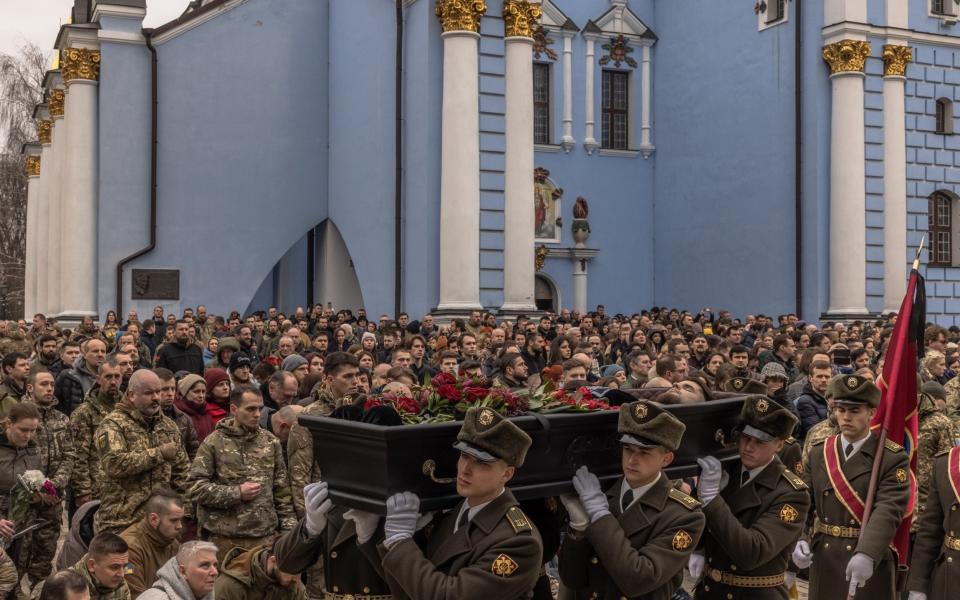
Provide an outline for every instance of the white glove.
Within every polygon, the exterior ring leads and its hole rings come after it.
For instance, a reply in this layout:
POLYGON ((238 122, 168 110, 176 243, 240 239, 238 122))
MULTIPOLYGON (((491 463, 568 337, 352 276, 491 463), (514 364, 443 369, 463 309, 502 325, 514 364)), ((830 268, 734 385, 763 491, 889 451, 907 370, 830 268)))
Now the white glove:
POLYGON ((588 470, 587 466, 581 466, 576 472, 573 478, 573 485, 586 512, 589 517, 591 523, 596 521, 605 516, 610 514, 608 502, 606 497, 601 488, 598 478, 588 470))
POLYGON ((344 518, 354 522, 355 526, 358 544, 363 544, 369 541, 375 533, 379 522, 379 516, 371 513, 354 509, 350 509, 343 514, 344 518))
POLYGON ((722 469, 720 461, 716 457, 710 456, 698 458, 697 461, 701 468, 698 486, 698 493, 701 500, 705 506, 719 494, 722 477, 722 469))
POLYGON ((313 536, 317 536, 321 535, 325 528, 327 523, 327 514, 332 507, 332 503, 328 496, 328 483, 321 481, 309 484, 304 487, 305 509, 305 526, 307 533, 313 536))
POLYGON ((846 579, 850 581, 848 595, 852 596, 856 594, 857 588, 863 587, 873 574, 874 568, 874 561, 864 553, 858 551, 850 560, 846 568, 846 579))
POLYGON ((430 512, 419 516, 415 531, 419 532, 431 522, 435 516, 436 512, 430 512))
POLYGON ((927 600, 927 594, 917 591, 910 591, 908 595, 908 600, 927 600))
POLYGON ((419 498, 411 492, 404 492, 392 495, 386 502, 387 514, 385 521, 385 539, 384 544, 389 548, 399 541, 412 538, 415 531, 419 516, 419 498))
POLYGON ((564 494, 559 497, 568 514, 570 527, 576 531, 582 532, 586 529, 590 522, 587 512, 577 496, 570 494, 564 494))
POLYGON ((703 572, 705 564, 705 555, 695 552, 690 555, 688 562, 688 569, 692 578, 696 580, 700 578, 703 572))
POLYGON ((807 568, 813 563, 813 555, 808 542, 805 540, 799 540, 796 544, 792 554, 793 561, 796 566, 802 569, 807 568))
POLYGON ((785 571, 785 585, 788 589, 792 586, 796 579, 797 573, 790 571, 785 571))

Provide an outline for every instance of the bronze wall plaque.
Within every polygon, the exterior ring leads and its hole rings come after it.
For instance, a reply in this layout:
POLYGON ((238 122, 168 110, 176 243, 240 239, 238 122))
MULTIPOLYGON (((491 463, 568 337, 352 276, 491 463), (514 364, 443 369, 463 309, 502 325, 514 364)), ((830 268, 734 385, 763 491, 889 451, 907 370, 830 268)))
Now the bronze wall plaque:
POLYGON ((176 269, 132 269, 132 298, 136 300, 180 300, 180 271, 176 269))

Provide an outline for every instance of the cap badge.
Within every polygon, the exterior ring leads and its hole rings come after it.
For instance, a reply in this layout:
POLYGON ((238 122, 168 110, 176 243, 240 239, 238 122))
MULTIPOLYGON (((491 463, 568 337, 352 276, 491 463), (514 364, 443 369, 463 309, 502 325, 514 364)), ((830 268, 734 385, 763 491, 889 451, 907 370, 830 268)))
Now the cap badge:
POLYGON ((845 381, 846 385, 850 391, 854 390, 858 387, 859 383, 857 377, 848 377, 845 381))
POLYGON ((732 382, 733 387, 738 390, 742 389, 744 387, 745 383, 744 379, 739 378, 735 378, 732 382))
POLYGON ((634 410, 635 417, 639 420, 645 419, 648 413, 648 409, 647 405, 642 403, 638 403, 634 410))
POLYGON ((491 409, 485 408, 480 413, 478 417, 478 423, 482 426, 486 427, 491 425, 494 420, 494 413, 491 409))
POLYGON ((681 529, 675 535, 672 540, 672 545, 675 551, 683 551, 692 545, 693 540, 689 533, 681 529))
POLYGON ((756 401, 756 409, 760 414, 766 413, 769 407, 769 403, 765 398, 761 398, 756 401))

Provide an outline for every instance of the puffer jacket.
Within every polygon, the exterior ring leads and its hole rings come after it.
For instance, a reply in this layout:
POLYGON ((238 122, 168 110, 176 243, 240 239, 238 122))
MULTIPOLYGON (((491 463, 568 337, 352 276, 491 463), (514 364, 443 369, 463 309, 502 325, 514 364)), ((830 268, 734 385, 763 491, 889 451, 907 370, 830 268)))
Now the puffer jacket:
POLYGON ((138 600, 213 600, 214 595, 212 591, 201 598, 196 599, 189 585, 179 573, 179 564, 175 556, 168 560, 157 572, 158 577, 152 586, 138 596, 138 600))
POLYGON ((70 416, 73 411, 83 403, 85 398, 96 383, 96 374, 88 368, 85 360, 82 355, 76 361, 73 367, 62 371, 57 378, 55 384, 55 394, 60 402, 59 406, 61 411, 70 416))

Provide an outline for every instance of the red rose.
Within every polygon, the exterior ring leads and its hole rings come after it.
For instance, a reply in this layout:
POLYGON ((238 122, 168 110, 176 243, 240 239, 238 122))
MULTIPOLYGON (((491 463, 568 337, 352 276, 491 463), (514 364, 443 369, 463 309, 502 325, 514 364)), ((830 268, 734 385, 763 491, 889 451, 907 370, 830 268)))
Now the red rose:
POLYGON ((463 393, 466 401, 470 403, 475 403, 484 399, 491 392, 487 388, 481 387, 473 386, 464 388, 463 393))
POLYGON ((456 378, 452 374, 440 372, 432 378, 432 384, 436 389, 444 385, 452 385, 456 384, 456 378))
POLYGON ((444 399, 450 401, 460 401, 462 397, 461 392, 455 385, 447 383, 438 386, 436 390, 439 395, 444 399))
POLYGON ((364 405, 364 410, 368 410, 377 407, 382 406, 383 404, 382 400, 378 398, 374 397, 368 397, 364 405))
POLYGON ((417 402, 413 399, 408 397, 398 397, 395 402, 395 406, 399 412, 404 412, 413 414, 417 414, 420 412, 421 408, 417 402))

